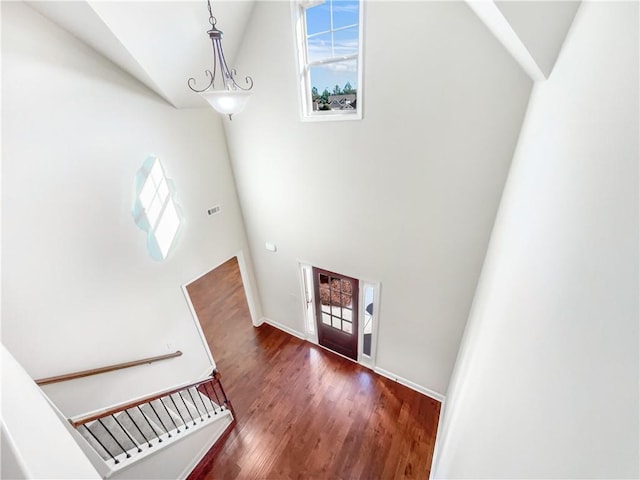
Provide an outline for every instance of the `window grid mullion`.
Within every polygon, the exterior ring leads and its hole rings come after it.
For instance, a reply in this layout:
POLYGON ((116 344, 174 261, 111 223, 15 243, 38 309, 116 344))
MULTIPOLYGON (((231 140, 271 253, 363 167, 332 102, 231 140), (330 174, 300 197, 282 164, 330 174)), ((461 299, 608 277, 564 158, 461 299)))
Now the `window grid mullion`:
MULTIPOLYGON (((147 219, 151 228, 152 231, 155 231, 155 229, 161 217, 162 207, 161 207, 157 216, 155 220, 152 225, 152 223, 147 211, 147 209, 145 209, 145 214, 147 215, 147 219)), ((150 206, 153 205, 156 198, 159 199, 159 196, 157 190, 154 193, 150 206)))
POLYGON ((307 40, 314 37, 327 34, 333 32, 337 32, 345 30, 352 28, 358 27, 359 24, 355 23, 356 24, 353 24, 333 29, 327 30, 306 35, 307 40))
POLYGON ((333 0, 329 0, 330 12, 330 18, 331 38, 331 46, 332 56, 335 57, 334 38, 334 30, 333 25, 334 27, 333 16, 333 0))
POLYGON ((160 214, 158 218, 158 222, 157 223, 155 228, 154 226, 154 233, 158 226, 159 226, 160 222, 164 215, 166 209, 171 199, 170 195, 168 195, 163 203, 162 208, 161 206, 160 214))
MULTIPOLYGON (((333 5, 334 0, 326 0, 329 5, 329 29, 308 34, 308 10, 317 5, 305 6, 300 6, 298 10, 302 24, 298 30, 299 40, 302 44, 298 58, 302 60, 300 67, 300 73, 303 80, 300 85, 305 88, 302 95, 303 101, 303 117, 311 118, 314 107, 312 93, 311 76, 313 67, 319 67, 332 64, 356 61, 356 84, 359 79, 361 45, 362 1, 359 2, 359 14, 357 22, 341 26, 336 28, 333 5), (338 56, 336 52, 336 46, 335 33, 348 30, 357 28, 357 53, 352 53, 348 55, 338 56), (326 57, 310 61, 310 47, 309 40, 322 35, 329 35, 331 57, 326 57)), ((341 115, 345 113, 337 110, 347 110, 346 106, 341 104, 342 106, 336 109, 332 108, 334 115, 341 115)), ((360 107, 356 108, 351 106, 350 101, 347 106, 357 114, 357 118, 361 118, 360 107)), ((328 50, 329 45, 324 44, 324 48, 328 50)))
MULTIPOLYGON (((358 54, 350 54, 352 55, 345 56, 328 58, 307 63, 307 67, 308 67, 323 65, 340 62, 354 60, 358 60, 358 54)), ((308 72, 309 68, 307 68, 308 72)))
MULTIPOLYGON (((171 201, 171 196, 168 191, 164 199, 160 197, 159 189, 163 182, 164 178, 164 171, 163 173, 163 178, 160 179, 159 183, 156 183, 155 179, 151 178, 155 190, 151 204, 153 204, 153 200, 157 199, 160 200, 162 206, 161 207, 158 215, 153 225, 151 225, 151 229, 155 232, 159 224, 162 217, 167 206, 169 201, 171 201)), ((147 219, 150 220, 148 216, 147 214, 147 219)), ((150 225, 152 223, 149 221, 150 225)), ((145 212, 146 214, 146 207, 145 212)), ((168 190, 168 184, 167 187, 168 190)))

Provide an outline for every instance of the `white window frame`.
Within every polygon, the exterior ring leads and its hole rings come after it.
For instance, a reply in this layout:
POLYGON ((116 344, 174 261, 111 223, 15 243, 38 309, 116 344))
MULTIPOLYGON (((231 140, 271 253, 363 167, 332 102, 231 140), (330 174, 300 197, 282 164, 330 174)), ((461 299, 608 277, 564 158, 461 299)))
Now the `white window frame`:
POLYGON ((318 344, 318 338, 315 314, 315 298, 313 290, 313 284, 312 267, 310 264, 298 261, 299 269, 303 308, 302 316, 304 325, 302 330, 305 334, 305 338, 309 341, 315 344, 318 344))
MULTIPOLYGON (((380 282, 362 279, 356 276, 351 276, 359 281, 358 306, 358 353, 356 362, 375 371, 376 365, 378 336, 379 332, 379 315, 381 286, 380 282), (372 327, 372 341, 370 355, 365 355, 363 351, 364 343, 365 309, 366 309, 365 292, 366 287, 373 289, 373 313, 371 317, 372 327)), ((306 261, 298 260, 298 266, 302 303, 301 320, 302 328, 300 332, 304 332, 304 338, 315 345, 319 345, 316 321, 316 312, 315 295, 313 289, 312 263, 306 261)))
POLYGON ((378 327, 378 316, 380 301, 380 283, 366 280, 359 280, 359 338, 358 353, 359 363, 371 369, 375 369, 375 363, 377 351, 378 327), (366 313, 365 288, 371 288, 373 292, 373 314, 371 315, 372 337, 371 349, 369 355, 364 354, 364 333, 366 313))
MULTIPOLYGON (((300 113, 302 121, 328 121, 361 120, 363 116, 364 100, 363 89, 363 63, 364 57, 363 53, 364 9, 364 0, 359 0, 358 37, 358 55, 353 57, 357 59, 357 102, 356 109, 352 111, 346 110, 342 111, 338 110, 327 112, 314 111, 312 105, 310 78, 310 67, 331 62, 320 61, 310 64, 307 60, 305 9, 321 4, 325 0, 292 0, 292 7, 294 30, 294 37, 296 48, 296 63, 298 75, 300 113)), ((334 62, 346 60, 350 57, 335 59, 334 62)))
POLYGON ((174 184, 166 175, 163 164, 158 157, 151 155, 145 161, 136 175, 135 184, 135 198, 132 213, 136 225, 147 233, 147 248, 151 257, 155 260, 161 261, 166 259, 174 246, 181 230, 183 222, 183 216, 180 208, 175 199, 176 193, 174 184), (167 224, 168 216, 174 216, 173 224, 177 224, 168 231, 163 232, 167 224), (154 212, 150 208, 154 206, 154 212), (164 235, 169 232, 169 236, 164 235))

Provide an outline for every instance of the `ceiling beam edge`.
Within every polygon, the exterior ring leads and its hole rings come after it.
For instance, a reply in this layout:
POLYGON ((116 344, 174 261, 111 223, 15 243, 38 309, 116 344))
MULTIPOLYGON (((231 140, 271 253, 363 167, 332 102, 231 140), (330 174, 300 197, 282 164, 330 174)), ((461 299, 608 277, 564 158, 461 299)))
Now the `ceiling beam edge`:
MULTIPOLYGON (((173 107, 178 108, 174 101, 152 78, 148 71, 133 53, 115 32, 112 27, 95 6, 96 2, 92 0, 83 0, 94 13, 99 20, 111 33, 113 37, 127 54, 132 62, 140 69, 142 76, 136 72, 131 71, 123 65, 111 58, 109 59, 130 75, 150 89, 173 107)), ((104 51, 100 53, 104 55, 104 51)))
POLYGON ((541 81, 547 78, 527 48, 515 32, 508 21, 492 0, 465 0, 469 6, 506 49, 520 65, 533 81, 541 81))

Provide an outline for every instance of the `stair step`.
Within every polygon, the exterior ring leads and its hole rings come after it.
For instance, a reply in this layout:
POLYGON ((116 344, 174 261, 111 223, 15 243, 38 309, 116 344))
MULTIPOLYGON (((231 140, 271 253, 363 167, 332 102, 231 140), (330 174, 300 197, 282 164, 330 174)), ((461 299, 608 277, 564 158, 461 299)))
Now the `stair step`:
POLYGON ((219 406, 212 400, 209 399, 208 395, 206 395, 201 391, 195 388, 190 389, 194 399, 198 405, 198 408, 203 416, 204 417, 208 417, 213 415, 215 410, 219 410, 219 406))
MULTIPOLYGON (((153 445, 153 440, 157 438, 156 432, 149 423, 141 411, 137 408, 132 408, 125 411, 129 414, 123 413, 117 418, 139 445, 148 444, 150 441, 153 445)), ((154 429, 157 425, 153 425, 154 429)))
POLYGON ((173 402, 171 402, 171 409, 179 418, 183 419, 187 427, 193 425, 195 421, 199 419, 200 417, 188 393, 182 392, 171 395, 173 402))
POLYGON ((130 462, 122 462, 129 457, 138 458, 151 453, 151 446, 161 448, 165 441, 169 445, 174 437, 192 428, 196 429, 217 418, 229 417, 220 413, 227 408, 216 403, 218 397, 202 385, 197 387, 189 387, 177 392, 152 401, 82 425, 77 430, 100 456, 104 460, 112 464, 115 456, 115 468, 121 468, 130 462))
POLYGON ((111 458, 109 454, 105 452, 103 448, 99 444, 88 431, 88 425, 83 425, 77 429, 77 430, 96 452, 100 455, 103 460, 107 460, 111 458))
MULTIPOLYGON (((182 429, 185 423, 181 417, 179 408, 181 405, 184 411, 184 407, 180 399, 176 393, 170 396, 163 397, 162 401, 169 411, 170 417, 163 417, 163 421, 167 421, 171 423, 172 428, 176 428, 182 429), (171 421, 171 419, 175 422, 175 426, 171 421)), ((187 426, 190 419, 187 414, 185 418, 187 421, 187 426)), ((165 413, 166 416, 166 410, 165 413)))
POLYGON ((136 447, 116 421, 111 417, 106 417, 98 421, 93 422, 86 427, 91 431, 92 435, 88 432, 86 428, 80 429, 80 432, 100 455, 103 459, 107 460, 112 457, 117 457, 126 451, 136 447), (102 444, 102 448, 96 439, 102 444))

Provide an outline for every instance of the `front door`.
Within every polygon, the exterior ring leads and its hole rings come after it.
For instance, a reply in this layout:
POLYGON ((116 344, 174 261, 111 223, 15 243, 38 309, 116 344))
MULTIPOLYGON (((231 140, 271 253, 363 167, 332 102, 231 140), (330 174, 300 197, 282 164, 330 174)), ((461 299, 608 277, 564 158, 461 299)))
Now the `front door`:
POLYGON ((349 277, 313 267, 313 277, 316 311, 316 320, 319 344, 349 358, 357 361, 358 351, 358 280, 349 277))

